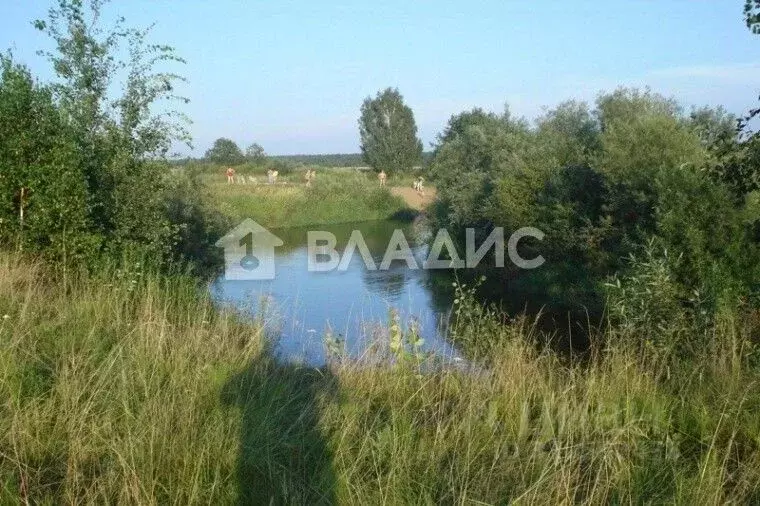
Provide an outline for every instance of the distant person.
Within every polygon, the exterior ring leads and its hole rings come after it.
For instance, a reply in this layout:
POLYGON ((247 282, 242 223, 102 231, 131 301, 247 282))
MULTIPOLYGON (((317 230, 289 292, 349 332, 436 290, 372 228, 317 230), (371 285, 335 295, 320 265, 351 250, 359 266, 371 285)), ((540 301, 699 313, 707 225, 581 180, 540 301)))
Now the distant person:
POLYGON ((231 167, 227 167, 226 172, 227 180, 228 184, 234 184, 234 182, 235 170, 231 167))
POLYGON ((387 175, 384 171, 385 170, 381 170, 379 174, 378 173, 378 178, 380 182, 380 186, 384 186, 386 185, 387 175))

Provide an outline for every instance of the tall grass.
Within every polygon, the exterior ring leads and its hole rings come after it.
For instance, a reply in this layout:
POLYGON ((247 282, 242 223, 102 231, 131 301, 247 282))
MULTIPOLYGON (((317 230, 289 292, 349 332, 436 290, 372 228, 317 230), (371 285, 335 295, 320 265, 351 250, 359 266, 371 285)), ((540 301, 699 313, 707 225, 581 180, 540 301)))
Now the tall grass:
POLYGON ((235 460, 235 421, 219 409, 218 390, 229 372, 261 353, 262 342, 256 330, 236 325, 227 315, 216 315, 208 301, 198 297, 196 286, 189 279, 158 277, 141 273, 138 265, 75 281, 68 286, 48 277, 42 267, 5 255, 0 258, 0 314, 7 316, 0 325, 0 390, 3 400, 0 435, 2 502, 95 503, 192 503, 234 499, 234 488, 220 486, 227 481, 235 460))
POLYGON ((196 283, 180 276, 169 278, 143 272, 135 264, 61 282, 39 264, 3 253, 0 264, 0 503, 42 503, 221 504, 238 502, 309 504, 446 503, 450 504, 668 502, 686 504, 751 503, 760 501, 760 376, 749 341, 758 323, 731 313, 723 313, 709 332, 708 347, 687 358, 647 356, 617 342, 611 329, 589 362, 568 364, 530 344, 531 327, 523 321, 500 325, 465 299, 456 339, 471 343, 476 367, 421 372, 413 363, 366 366, 340 360, 323 370, 274 363, 261 333, 226 313, 217 313, 196 283))

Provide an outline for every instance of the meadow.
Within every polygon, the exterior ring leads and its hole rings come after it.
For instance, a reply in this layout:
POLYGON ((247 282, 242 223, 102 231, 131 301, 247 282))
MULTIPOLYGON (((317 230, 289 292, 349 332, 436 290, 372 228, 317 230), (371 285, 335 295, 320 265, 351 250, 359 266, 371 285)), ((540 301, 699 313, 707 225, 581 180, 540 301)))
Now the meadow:
MULTIPOLYGON (((408 219, 415 214, 402 199, 392 194, 389 190, 380 187, 375 172, 360 171, 350 168, 317 168, 317 178, 310 187, 306 186, 303 176, 305 169, 286 171, 279 176, 276 185, 267 184, 265 169, 261 167, 243 167, 237 169, 237 175, 245 177, 251 176, 256 178, 256 184, 227 184, 223 167, 204 168, 200 178, 208 187, 217 210, 237 222, 249 218, 268 228, 277 228, 389 219, 408 219)), ((411 187, 411 177, 395 179, 392 183, 411 187)))
POLYGON ((259 327, 215 308, 196 279, 153 273, 135 265, 114 264, 100 273, 72 276, 63 284, 48 267, 12 253, 0 257, 0 390, 3 400, 0 419, 0 502, 7 504, 116 503, 139 504, 278 503, 301 504, 523 504, 663 502, 681 504, 756 503, 760 498, 760 435, 757 355, 749 340, 759 329, 758 315, 725 312, 707 332, 710 345, 686 360, 675 354, 643 354, 613 328, 600 329, 593 354, 585 361, 567 362, 533 344, 539 336, 530 322, 519 318, 505 325, 499 314, 478 304, 462 289, 459 322, 451 338, 470 347, 472 368, 423 367, 421 358, 402 351, 381 364, 366 366, 335 357, 328 367, 318 369, 275 363, 259 327))

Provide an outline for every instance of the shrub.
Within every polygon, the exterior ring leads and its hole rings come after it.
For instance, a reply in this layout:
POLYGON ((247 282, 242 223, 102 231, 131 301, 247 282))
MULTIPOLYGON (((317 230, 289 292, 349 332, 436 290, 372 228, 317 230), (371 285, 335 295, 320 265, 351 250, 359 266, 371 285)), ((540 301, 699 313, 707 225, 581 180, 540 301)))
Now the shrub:
POLYGON ((53 258, 73 261, 88 256, 99 247, 100 241, 93 233, 87 203, 87 188, 79 154, 71 131, 61 118, 50 88, 36 83, 27 69, 12 62, 10 58, 3 56, 0 60, 2 71, 0 78, 0 238, 7 244, 17 243, 25 249, 45 252, 53 258))

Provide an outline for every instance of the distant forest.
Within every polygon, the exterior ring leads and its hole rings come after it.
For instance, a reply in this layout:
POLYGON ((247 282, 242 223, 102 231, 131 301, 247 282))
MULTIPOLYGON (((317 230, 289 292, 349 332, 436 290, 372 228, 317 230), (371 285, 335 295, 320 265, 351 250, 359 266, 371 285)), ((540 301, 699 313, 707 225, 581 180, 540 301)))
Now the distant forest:
MULTIPOLYGON (((290 164, 315 165, 329 167, 351 167, 366 166, 367 164, 363 159, 361 153, 350 153, 346 154, 321 154, 277 155, 268 156, 271 160, 278 160, 290 164)), ((432 158, 432 152, 423 152, 423 163, 426 165, 432 158)))
POLYGON ((270 159, 296 165, 313 165, 335 167, 354 167, 367 165, 362 158, 362 153, 345 153, 343 154, 337 153, 335 154, 309 154, 287 155, 273 155, 269 156, 270 159))
MULTIPOLYGON (((270 160, 293 166, 302 165, 313 165, 327 167, 358 167, 367 165, 362 158, 362 153, 338 153, 334 154, 308 154, 286 155, 270 155, 266 157, 270 160)), ((174 163, 183 164, 194 161, 202 162, 204 158, 198 158, 189 157, 175 160, 174 163)), ((432 158, 433 152, 423 152, 423 162, 426 166, 432 158)))

